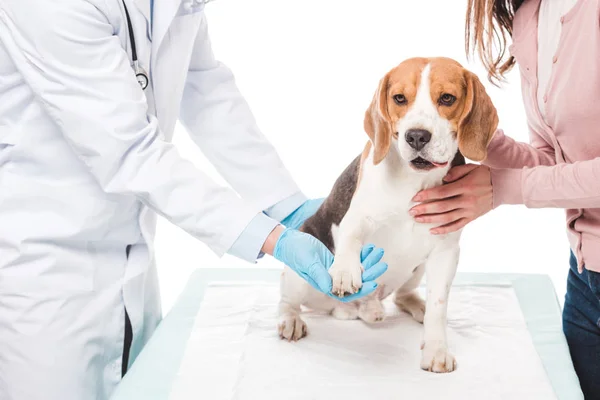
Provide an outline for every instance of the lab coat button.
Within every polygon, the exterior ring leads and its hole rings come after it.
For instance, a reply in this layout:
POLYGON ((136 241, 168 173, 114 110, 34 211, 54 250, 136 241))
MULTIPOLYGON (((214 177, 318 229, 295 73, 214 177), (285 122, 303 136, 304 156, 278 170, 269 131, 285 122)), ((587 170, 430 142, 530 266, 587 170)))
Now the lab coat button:
POLYGON ((547 101, 547 95, 544 95, 543 100, 545 104, 547 101))
POLYGON ((560 22, 563 23, 564 23, 565 20, 564 16, 560 18, 560 22))
POLYGON ((554 56, 552 60, 553 63, 556 63, 557 61, 557 56, 554 56))

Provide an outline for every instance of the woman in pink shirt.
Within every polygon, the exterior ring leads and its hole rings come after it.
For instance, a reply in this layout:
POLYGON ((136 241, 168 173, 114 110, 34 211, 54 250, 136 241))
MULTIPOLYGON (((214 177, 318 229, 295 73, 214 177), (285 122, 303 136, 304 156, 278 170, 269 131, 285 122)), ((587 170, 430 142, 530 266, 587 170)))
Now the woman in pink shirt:
POLYGON ((492 138, 487 159, 480 165, 470 164, 451 170, 446 179, 448 185, 421 192, 415 197, 415 201, 428 203, 414 207, 416 221, 439 225, 431 232, 441 234, 457 230, 478 217, 503 204, 522 204, 530 208, 565 208, 571 251, 571 258, 563 316, 563 328, 583 391, 587 399, 600 399, 600 132, 600 7, 600 0, 469 0, 466 27, 467 49, 476 51, 488 70, 490 81, 497 82, 516 64, 520 70, 522 91, 530 137, 530 144, 517 142, 498 130, 492 138), (513 40, 507 52, 507 37, 513 40))

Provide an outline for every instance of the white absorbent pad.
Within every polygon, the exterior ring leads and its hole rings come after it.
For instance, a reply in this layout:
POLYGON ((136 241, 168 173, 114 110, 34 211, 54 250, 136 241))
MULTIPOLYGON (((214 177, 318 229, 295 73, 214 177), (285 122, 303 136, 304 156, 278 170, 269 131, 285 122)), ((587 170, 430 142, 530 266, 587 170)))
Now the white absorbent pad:
POLYGON ((451 291, 448 314, 448 339, 450 348, 457 360, 458 370, 447 374, 436 374, 420 370, 420 349, 423 327, 406 314, 398 312, 390 301, 385 301, 388 319, 376 325, 368 325, 361 321, 341 321, 325 315, 305 312, 302 318, 307 322, 309 335, 297 343, 279 340, 276 327, 279 292, 277 284, 240 284, 223 282, 209 286, 196 318, 177 377, 173 383, 170 400, 295 400, 328 399, 427 400, 431 399, 458 400, 472 399, 493 400, 551 400, 556 398, 530 337, 514 290, 509 286, 454 286, 451 291))

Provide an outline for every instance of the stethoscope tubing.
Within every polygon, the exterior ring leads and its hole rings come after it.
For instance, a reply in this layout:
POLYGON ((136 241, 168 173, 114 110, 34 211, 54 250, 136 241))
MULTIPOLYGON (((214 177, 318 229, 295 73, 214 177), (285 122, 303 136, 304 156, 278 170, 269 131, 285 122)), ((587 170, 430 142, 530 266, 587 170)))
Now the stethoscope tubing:
POLYGON ((143 90, 147 88, 149 81, 148 75, 139 65, 135 38, 131 21, 129 13, 126 5, 124 0, 122 1, 124 8, 127 21, 128 31, 130 41, 133 66, 138 82, 143 90))

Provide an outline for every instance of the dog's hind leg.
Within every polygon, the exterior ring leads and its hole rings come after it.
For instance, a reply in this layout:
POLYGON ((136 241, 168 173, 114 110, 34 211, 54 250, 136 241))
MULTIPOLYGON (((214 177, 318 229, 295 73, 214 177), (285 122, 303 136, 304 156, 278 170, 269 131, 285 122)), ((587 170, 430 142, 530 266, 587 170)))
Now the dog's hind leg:
POLYGON ((337 319, 342 320, 356 320, 359 316, 357 304, 351 303, 349 304, 341 304, 336 306, 332 311, 332 316, 337 319))
POLYGON ((426 307, 425 301, 420 297, 416 289, 417 289, 423 277, 425 270, 424 265, 419 265, 413 272, 413 274, 407 282, 394 293, 394 302, 400 310, 409 314, 419 323, 423 323, 426 307))
POLYGON ((364 301, 360 303, 359 310, 359 315, 360 319, 369 324, 381 322, 385 319, 385 310, 381 302, 378 298, 372 298, 364 301))
POLYGON ((385 285, 380 285, 374 292, 365 298, 359 300, 358 315, 360 319, 369 324, 381 322, 385 319, 385 309, 382 303, 382 300, 384 296, 385 289, 385 285))

